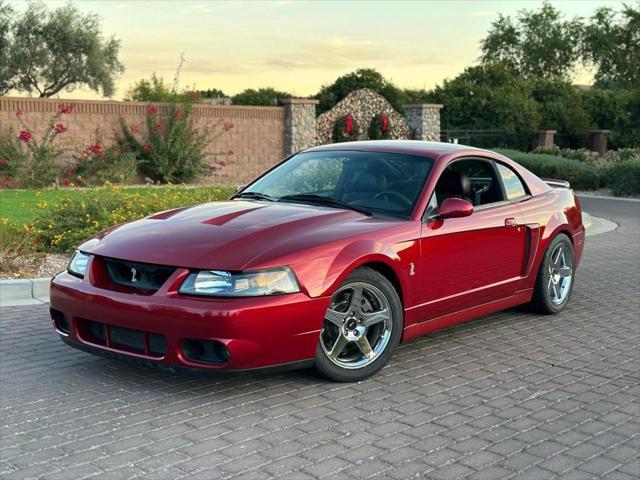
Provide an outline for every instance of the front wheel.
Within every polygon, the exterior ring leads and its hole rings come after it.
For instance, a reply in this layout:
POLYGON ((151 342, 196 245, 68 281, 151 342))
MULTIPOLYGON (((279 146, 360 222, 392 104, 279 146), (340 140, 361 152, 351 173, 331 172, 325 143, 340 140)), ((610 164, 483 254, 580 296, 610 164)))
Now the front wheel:
POLYGON ((574 275, 573 248, 570 239, 564 234, 558 234, 550 243, 543 257, 538 274, 531 304, 535 310, 544 314, 557 314, 565 307, 569 300, 573 287, 574 275))
POLYGON ((315 368, 323 376, 331 380, 343 382, 352 382, 364 379, 374 374, 386 364, 395 350, 400 340, 403 323, 403 314, 401 302, 397 292, 391 283, 377 271, 366 267, 357 270, 348 276, 333 296, 325 316, 316 353, 315 368))

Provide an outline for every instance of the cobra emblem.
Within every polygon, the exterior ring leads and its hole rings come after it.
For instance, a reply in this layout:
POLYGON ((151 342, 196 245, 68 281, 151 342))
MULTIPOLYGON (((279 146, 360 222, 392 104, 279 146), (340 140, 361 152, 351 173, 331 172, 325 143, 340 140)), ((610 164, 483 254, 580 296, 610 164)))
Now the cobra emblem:
POLYGON ((132 267, 131 270, 132 277, 131 278, 131 282, 133 283, 138 282, 137 274, 137 270, 136 269, 132 267))

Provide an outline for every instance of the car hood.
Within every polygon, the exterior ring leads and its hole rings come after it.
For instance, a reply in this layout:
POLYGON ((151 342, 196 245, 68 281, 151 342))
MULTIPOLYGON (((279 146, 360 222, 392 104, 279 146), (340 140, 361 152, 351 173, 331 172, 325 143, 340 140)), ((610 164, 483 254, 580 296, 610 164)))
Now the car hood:
POLYGON ((162 212, 143 219, 111 228, 81 246, 81 250, 102 256, 146 263, 205 269, 240 270, 251 267, 252 261, 259 258, 259 264, 264 264, 283 256, 358 234, 400 223, 396 221, 369 217, 353 211, 324 207, 274 202, 232 201, 210 203, 162 212))

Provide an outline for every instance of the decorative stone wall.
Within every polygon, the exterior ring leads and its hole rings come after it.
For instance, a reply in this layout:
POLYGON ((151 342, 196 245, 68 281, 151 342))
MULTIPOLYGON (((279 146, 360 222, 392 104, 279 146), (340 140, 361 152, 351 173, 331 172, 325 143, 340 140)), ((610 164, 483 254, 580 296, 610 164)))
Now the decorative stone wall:
POLYGON ((284 109, 285 128, 284 137, 284 155, 287 156, 302 150, 316 145, 316 106, 319 102, 318 100, 302 99, 285 99, 280 102, 284 109))
POLYGON ((330 110, 320 115, 316 120, 317 135, 319 144, 332 143, 332 133, 335 122, 340 118, 351 113, 360 130, 358 140, 366 140, 370 122, 374 115, 382 113, 388 116, 391 126, 390 139, 405 139, 410 138, 410 128, 404 117, 394 109, 392 105, 382 96, 374 91, 366 88, 352 92, 339 102, 330 110))
POLYGON ((416 140, 435 141, 440 141, 440 110, 444 106, 440 104, 418 104, 414 105, 405 105, 405 115, 411 131, 411 137, 416 140))

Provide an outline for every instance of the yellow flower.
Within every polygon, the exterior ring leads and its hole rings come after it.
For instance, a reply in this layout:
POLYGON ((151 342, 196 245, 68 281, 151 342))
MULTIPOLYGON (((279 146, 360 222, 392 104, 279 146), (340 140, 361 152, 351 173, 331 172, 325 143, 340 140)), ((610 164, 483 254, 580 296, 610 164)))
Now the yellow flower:
POLYGON ((9 219, 4 217, 2 219, 2 224, 4 225, 8 225, 9 221, 9 219))
POLYGON ((36 197, 40 197, 42 193, 43 192, 38 191, 37 193, 36 191, 36 197))

